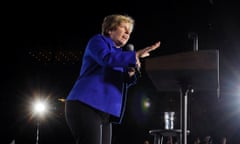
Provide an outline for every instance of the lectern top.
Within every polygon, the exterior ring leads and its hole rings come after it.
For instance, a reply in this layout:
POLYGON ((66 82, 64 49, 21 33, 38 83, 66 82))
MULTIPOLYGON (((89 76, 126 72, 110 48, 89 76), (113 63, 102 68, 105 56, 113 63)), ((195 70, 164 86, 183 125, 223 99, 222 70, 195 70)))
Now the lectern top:
POLYGON ((173 91, 178 90, 182 83, 192 86, 196 90, 206 90, 215 91, 215 90, 219 91, 219 54, 218 50, 202 50, 195 52, 186 52, 175 54, 170 55, 151 58, 145 60, 145 65, 146 71, 156 88, 160 91, 173 91))

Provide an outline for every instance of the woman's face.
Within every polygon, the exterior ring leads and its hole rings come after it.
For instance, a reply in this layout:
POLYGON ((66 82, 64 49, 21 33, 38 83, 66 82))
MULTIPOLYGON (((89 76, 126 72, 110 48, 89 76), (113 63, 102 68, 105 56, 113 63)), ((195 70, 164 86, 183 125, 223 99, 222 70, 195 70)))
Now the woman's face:
POLYGON ((116 46, 117 47, 119 48, 124 46, 128 41, 129 40, 132 28, 131 26, 133 26, 129 23, 126 23, 124 22, 122 23, 114 30, 109 31, 109 35, 111 39, 115 42, 116 46))

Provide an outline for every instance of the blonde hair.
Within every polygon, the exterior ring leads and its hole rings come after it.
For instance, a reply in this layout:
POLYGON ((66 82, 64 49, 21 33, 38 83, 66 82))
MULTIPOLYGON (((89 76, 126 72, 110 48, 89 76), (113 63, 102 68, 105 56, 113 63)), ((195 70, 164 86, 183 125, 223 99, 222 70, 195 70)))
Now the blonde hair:
POLYGON ((124 22, 126 23, 130 23, 131 24, 131 28, 130 31, 131 33, 134 27, 135 21, 131 16, 127 15, 115 14, 111 14, 113 15, 109 15, 104 18, 102 25, 102 34, 107 36, 109 35, 108 32, 112 30, 115 30, 119 25, 120 27, 120 24, 124 22))

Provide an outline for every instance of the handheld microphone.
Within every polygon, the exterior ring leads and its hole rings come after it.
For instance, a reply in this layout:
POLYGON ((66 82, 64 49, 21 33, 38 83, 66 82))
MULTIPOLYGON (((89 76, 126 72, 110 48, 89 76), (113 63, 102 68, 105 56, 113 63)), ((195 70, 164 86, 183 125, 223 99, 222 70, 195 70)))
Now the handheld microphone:
POLYGON ((133 44, 129 44, 126 46, 126 50, 129 51, 134 51, 134 45, 133 44))
MULTIPOLYGON (((126 50, 129 51, 134 51, 134 45, 133 44, 129 44, 126 46, 126 50)), ((135 68, 136 71, 140 78, 141 76, 141 74, 140 67, 135 68)))

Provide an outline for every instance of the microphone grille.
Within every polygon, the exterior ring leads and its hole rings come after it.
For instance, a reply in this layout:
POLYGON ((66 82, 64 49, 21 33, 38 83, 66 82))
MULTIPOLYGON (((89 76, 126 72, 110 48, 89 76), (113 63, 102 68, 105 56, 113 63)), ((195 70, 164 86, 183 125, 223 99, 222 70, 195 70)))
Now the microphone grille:
POLYGON ((134 45, 133 44, 129 44, 126 46, 126 50, 129 51, 134 51, 134 45))

